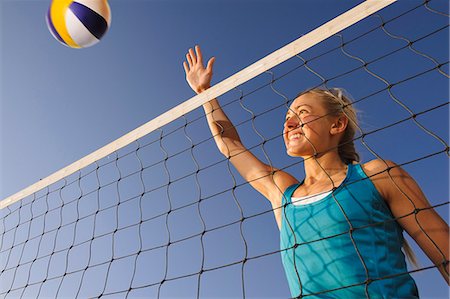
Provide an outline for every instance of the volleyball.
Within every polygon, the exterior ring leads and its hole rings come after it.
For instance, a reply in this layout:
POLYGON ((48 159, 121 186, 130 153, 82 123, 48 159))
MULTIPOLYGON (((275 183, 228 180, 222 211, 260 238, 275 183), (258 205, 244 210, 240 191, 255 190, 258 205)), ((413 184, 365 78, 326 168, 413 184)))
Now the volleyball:
POLYGON ((107 0, 52 0, 46 17, 49 30, 58 41, 67 46, 73 48, 86 48, 98 43, 105 34, 110 26, 111 20, 111 13, 107 0))

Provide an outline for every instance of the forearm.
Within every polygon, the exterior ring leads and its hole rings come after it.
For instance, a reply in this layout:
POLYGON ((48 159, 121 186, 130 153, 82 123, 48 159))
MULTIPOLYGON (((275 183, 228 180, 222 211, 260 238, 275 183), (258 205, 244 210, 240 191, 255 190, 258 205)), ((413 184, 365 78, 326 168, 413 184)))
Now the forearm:
MULTIPOLYGON (((443 244, 443 242, 438 242, 443 240, 438 240, 437 245, 439 246, 439 250, 435 250, 440 252, 439 253, 431 254, 428 255, 435 265, 440 272, 447 284, 450 285, 449 268, 448 260, 449 262, 448 252, 449 248, 448 247, 448 243, 443 244)), ((446 242, 448 242, 448 237, 446 237, 446 242)), ((447 229, 447 233, 448 235, 448 231, 447 229)))
MULTIPOLYGON (((429 253, 426 252, 429 257, 437 267, 446 282, 450 285, 449 268, 449 263, 448 265, 449 257, 449 228, 447 224, 443 221, 440 227, 429 229, 429 233, 430 237, 434 242, 432 246, 430 245, 429 253)), ((429 220, 428 216, 426 220, 429 220)))
MULTIPOLYGON (((428 237, 424 236, 420 236, 425 240, 420 240, 422 244, 426 244, 423 247, 426 254, 436 266, 447 283, 448 284, 450 283, 449 278, 449 267, 448 263, 449 257, 449 239, 448 237, 449 233, 448 226, 444 223, 439 227, 436 226, 430 229, 430 228, 425 227, 429 233, 427 233, 428 237), (433 242, 430 241, 433 240, 433 242)), ((430 216, 427 215, 426 219, 429 220, 430 216)))
POLYGON ((449 259, 449 228, 446 223, 430 205, 421 205, 417 202, 415 202, 417 208, 419 212, 416 214, 412 214, 399 220, 400 224, 404 225, 408 232, 415 240, 420 247, 438 269, 446 282, 449 283, 449 267, 447 263, 449 259))
POLYGON ((221 152, 223 154, 228 157, 234 152, 242 149, 242 144, 239 136, 237 131, 231 122, 222 109, 217 99, 213 99, 203 105, 208 124, 217 146, 221 152))
POLYGON ((448 260, 447 263, 444 265, 439 265, 438 268, 445 281, 446 281, 449 286, 450 286, 449 268, 448 260))
MULTIPOLYGON (((242 151, 243 147, 238 134, 231 122, 225 114, 216 99, 214 99, 203 105, 207 119, 208 124, 217 146, 224 156, 230 157, 238 151, 242 151)), ((186 75, 186 79, 193 91, 199 94, 205 91, 211 86, 212 72, 213 66, 215 59, 214 57, 209 60, 206 67, 204 68, 202 54, 199 46, 195 46, 195 52, 191 48, 186 55, 187 60, 183 64, 186 75)))

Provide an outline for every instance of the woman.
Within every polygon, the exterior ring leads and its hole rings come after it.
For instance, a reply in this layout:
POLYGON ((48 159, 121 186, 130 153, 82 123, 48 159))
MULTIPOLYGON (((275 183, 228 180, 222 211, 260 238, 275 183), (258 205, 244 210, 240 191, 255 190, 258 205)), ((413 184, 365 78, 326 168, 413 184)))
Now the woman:
MULTIPOLYGON (((294 100, 287 112, 283 135, 288 155, 304 158, 305 178, 300 182, 291 175, 263 163, 244 147, 237 132, 215 99, 203 105, 208 123, 220 152, 225 155, 248 182, 271 202, 281 236, 281 254, 292 296, 299 297, 309 295, 318 298, 410 298, 419 297, 416 285, 408 272, 401 248, 404 243, 402 229, 406 230, 434 263, 448 283, 449 227, 441 217, 433 210, 416 182, 402 169, 390 161, 376 160, 361 164, 352 142, 357 128, 356 113, 348 100, 339 89, 326 90, 314 89, 302 93, 294 100)), ((210 88, 214 57, 204 66, 201 50, 197 45, 195 51, 189 48, 184 65, 187 81, 196 94, 210 88)))

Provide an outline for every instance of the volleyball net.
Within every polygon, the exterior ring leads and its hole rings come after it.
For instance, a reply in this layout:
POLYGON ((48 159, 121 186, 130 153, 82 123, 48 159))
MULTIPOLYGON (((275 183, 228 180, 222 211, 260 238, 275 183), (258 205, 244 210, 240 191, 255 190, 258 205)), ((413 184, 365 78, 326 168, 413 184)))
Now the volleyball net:
MULTIPOLYGON (((1 201, 0 252, 0 296, 7 298, 48 297, 138 297, 161 298, 184 297, 288 297, 287 282, 275 288, 273 282, 285 281, 281 264, 278 233, 273 214, 274 208, 245 181, 217 150, 200 106, 218 96, 224 110, 233 122, 248 149, 268 164, 302 177, 302 161, 288 157, 284 152, 282 125, 287 108, 299 91, 314 87, 344 87, 354 98, 352 105, 362 113, 362 123, 354 142, 364 161, 376 158, 394 160, 417 179, 426 181, 424 189, 432 206, 444 219, 448 219, 448 108, 449 66, 448 55, 449 17, 439 1, 409 2, 390 4, 395 1, 367 1, 354 8, 155 119, 39 182, 1 201), (427 176, 430 172, 436 175, 431 182, 427 176)), ((437 267, 427 262, 409 271, 413 276, 437 267)), ((378 281, 388 277, 369 277, 378 281)))

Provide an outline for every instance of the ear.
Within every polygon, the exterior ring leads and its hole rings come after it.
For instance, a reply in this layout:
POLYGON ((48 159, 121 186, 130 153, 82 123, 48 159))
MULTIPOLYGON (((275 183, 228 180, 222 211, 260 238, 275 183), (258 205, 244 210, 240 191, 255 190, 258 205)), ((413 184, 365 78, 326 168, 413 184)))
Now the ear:
POLYGON ((330 133, 333 135, 339 134, 340 133, 345 132, 346 129, 348 124, 348 119, 345 115, 341 115, 335 119, 331 126, 330 133))

